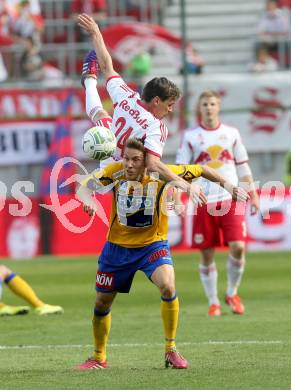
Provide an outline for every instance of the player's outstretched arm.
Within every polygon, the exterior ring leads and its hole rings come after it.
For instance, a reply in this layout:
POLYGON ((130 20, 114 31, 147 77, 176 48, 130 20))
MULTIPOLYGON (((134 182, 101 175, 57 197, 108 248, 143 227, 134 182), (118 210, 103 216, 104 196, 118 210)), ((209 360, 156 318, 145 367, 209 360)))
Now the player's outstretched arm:
POLYGON ((106 79, 110 77, 119 74, 113 69, 112 59, 107 49, 103 39, 102 34, 98 26, 92 17, 84 13, 78 16, 78 22, 79 26, 85 30, 91 37, 94 49, 96 53, 100 69, 106 79))
POLYGON ((232 184, 215 170, 213 168, 206 166, 201 166, 202 168, 202 172, 201 176, 209 180, 218 184, 226 190, 232 195, 233 200, 242 201, 246 201, 250 198, 249 197, 248 193, 243 189, 241 187, 232 185, 232 184))
POLYGON ((88 175, 79 182, 79 185, 76 191, 76 196, 83 204, 83 210, 91 216, 99 211, 100 211, 100 203, 95 201, 97 200, 92 197, 95 193, 103 194, 108 192, 112 190, 116 183, 110 183, 108 186, 104 181, 103 183, 99 180, 105 172, 102 168, 101 170, 92 172, 94 173, 88 175))
POLYGON ((162 180, 169 182, 173 182, 174 186, 180 189, 184 192, 187 192, 191 200, 195 203, 203 204, 207 202, 206 197, 202 189, 198 184, 194 186, 175 173, 174 169, 170 169, 167 165, 162 162, 159 157, 149 153, 147 153, 146 160, 146 167, 149 172, 154 172, 158 173, 162 180))
POLYGON ((251 171, 249 171, 251 172, 247 175, 240 177, 239 176, 240 181, 240 185, 244 186, 247 190, 250 196, 250 215, 254 215, 258 213, 260 209, 260 203, 258 194, 255 185, 251 171))

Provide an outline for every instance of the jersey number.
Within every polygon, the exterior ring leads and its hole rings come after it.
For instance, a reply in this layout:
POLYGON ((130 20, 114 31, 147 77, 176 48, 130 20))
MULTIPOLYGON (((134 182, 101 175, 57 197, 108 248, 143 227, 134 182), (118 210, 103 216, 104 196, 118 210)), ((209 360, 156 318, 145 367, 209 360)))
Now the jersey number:
POLYGON ((124 151, 124 146, 126 142, 133 130, 133 128, 131 127, 125 128, 126 122, 125 118, 123 117, 119 117, 117 120, 115 125, 117 129, 115 135, 117 139, 117 148, 118 146, 121 150, 121 157, 123 157, 124 151))

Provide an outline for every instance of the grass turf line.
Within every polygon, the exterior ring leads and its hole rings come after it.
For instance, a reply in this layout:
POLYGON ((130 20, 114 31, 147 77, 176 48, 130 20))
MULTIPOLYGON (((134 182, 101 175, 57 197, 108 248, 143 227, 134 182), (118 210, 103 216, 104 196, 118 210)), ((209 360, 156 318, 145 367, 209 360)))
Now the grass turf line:
MULTIPOLYGON (((191 389, 288 389, 291 383, 290 356, 290 317, 286 312, 290 306, 290 285, 291 263, 286 253, 260 253, 247 255, 248 263, 240 291, 246 305, 246 314, 242 316, 232 315, 227 306, 223 304, 223 316, 219 318, 208 318, 206 302, 199 279, 197 254, 175 255, 177 287, 181 308, 177 341, 180 350, 190 362, 189 370, 165 370, 163 364, 163 335, 159 309, 160 303, 159 292, 141 273, 137 273, 131 294, 118 296, 112 311, 113 318, 108 355, 110 370, 79 373, 72 370, 75 365, 83 361, 90 355, 92 310, 94 302, 94 286, 96 259, 87 257, 81 260, 55 261, 49 258, 6 264, 29 281, 40 297, 49 303, 64 305, 65 311, 64 316, 38 317, 34 313, 21 317, 0 317, 0 346, 39 345, 44 349, 0 349, 0 388, 27 389, 90 389, 94 387, 125 389, 143 388, 166 389, 182 388, 191 389), (52 348, 56 345, 83 345, 85 348, 52 348)), ((217 262, 219 273, 219 293, 222 300, 225 289, 225 276, 226 254, 217 254, 217 262)), ((11 304, 24 304, 21 300, 13 295, 4 287, 4 301, 11 304)))

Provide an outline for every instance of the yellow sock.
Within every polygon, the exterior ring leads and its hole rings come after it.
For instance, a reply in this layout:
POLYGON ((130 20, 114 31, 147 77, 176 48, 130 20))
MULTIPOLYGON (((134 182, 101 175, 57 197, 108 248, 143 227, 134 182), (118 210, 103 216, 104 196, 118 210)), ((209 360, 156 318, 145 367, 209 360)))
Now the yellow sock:
POLYGON ((44 304, 36 295, 34 291, 26 281, 24 280, 19 276, 15 274, 11 274, 5 281, 10 290, 22 298, 34 307, 37 307, 45 305, 44 304))
POLYGON ((179 299, 175 296, 173 300, 167 301, 162 298, 161 305, 161 314, 163 322, 164 327, 165 339, 166 343, 165 346, 166 352, 176 347, 175 341, 178 322, 179 312, 179 299))
POLYGON ((93 333, 95 349, 93 354, 93 358, 99 362, 104 362, 106 359, 106 350, 107 342, 111 326, 111 312, 109 312, 104 315, 94 315, 92 323, 93 325, 93 333))

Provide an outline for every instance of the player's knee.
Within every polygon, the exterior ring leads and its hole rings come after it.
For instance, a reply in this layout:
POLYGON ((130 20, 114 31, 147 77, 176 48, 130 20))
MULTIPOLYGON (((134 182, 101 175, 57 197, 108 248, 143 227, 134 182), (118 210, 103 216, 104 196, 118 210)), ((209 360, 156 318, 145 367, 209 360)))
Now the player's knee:
POLYGON ((175 285, 174 281, 166 281, 160 285, 160 290, 162 297, 167 298, 172 298, 175 294, 175 285))
POLYGON ((213 263, 214 259, 214 249, 212 248, 207 249, 201 250, 201 264, 205 266, 208 266, 213 263))
POLYGON ((95 305, 95 309, 99 312, 102 312, 107 310, 110 309, 111 305, 104 301, 96 301, 95 305))
POLYGON ((95 308, 96 310, 101 312, 110 309, 110 308, 112 304, 112 300, 108 299, 108 297, 105 297, 101 295, 97 295, 95 304, 95 308))
POLYGON ((14 272, 4 265, 0 265, 0 278, 1 280, 5 280, 8 277, 14 272))
POLYGON ((209 258, 202 257, 201 259, 201 263, 202 265, 207 267, 211 265, 212 264, 214 260, 213 257, 209 257, 209 258))
POLYGON ((237 259, 241 259, 244 255, 245 249, 244 243, 238 242, 237 243, 233 243, 230 248, 231 255, 235 258, 237 259))

